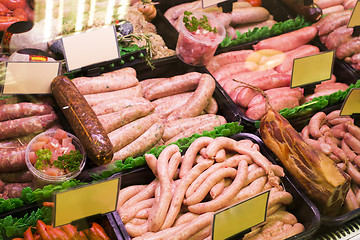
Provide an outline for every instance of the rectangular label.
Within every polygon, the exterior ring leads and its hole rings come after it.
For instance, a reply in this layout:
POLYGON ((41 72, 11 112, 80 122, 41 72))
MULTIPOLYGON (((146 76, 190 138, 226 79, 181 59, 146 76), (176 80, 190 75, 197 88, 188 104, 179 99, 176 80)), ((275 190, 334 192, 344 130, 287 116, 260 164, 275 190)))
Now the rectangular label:
POLYGON ((350 116, 353 114, 359 114, 360 112, 360 89, 358 88, 354 88, 356 89, 351 89, 342 106, 341 110, 340 115, 346 116, 350 116))
POLYGON ((347 26, 349 28, 351 28, 356 26, 360 26, 360 5, 358 0, 354 8, 350 19, 347 26))
POLYGON ((270 191, 266 191, 244 201, 234 205, 226 209, 214 214, 212 238, 214 240, 222 240, 228 238, 244 231, 265 221, 266 219, 267 205, 270 191))
POLYGON ((109 26, 98 29, 69 36, 62 38, 63 46, 64 44, 65 58, 66 62, 68 71, 72 71, 87 66, 95 64, 120 58, 120 54, 118 45, 117 40, 115 26, 109 26))
POLYGON ((333 69, 334 57, 334 51, 323 52, 318 54, 306 57, 300 58, 294 60, 293 67, 291 85, 292 88, 298 87, 322 81, 331 79, 333 69))
POLYGON ((81 187, 71 190, 63 192, 55 193, 54 210, 53 219, 54 227, 65 225, 77 220, 99 214, 103 214, 115 211, 117 206, 118 193, 120 186, 120 178, 118 178, 81 187))
POLYGON ((50 94, 51 92, 50 85, 53 79, 59 75, 61 63, 59 62, 6 62, 6 70, 5 77, 4 81, 3 94, 50 94))
MULTIPOLYGON (((206 8, 208 7, 215 6, 219 3, 227 1, 225 0, 202 0, 202 8, 206 8)), ((232 4, 231 2, 230 4, 232 4)))

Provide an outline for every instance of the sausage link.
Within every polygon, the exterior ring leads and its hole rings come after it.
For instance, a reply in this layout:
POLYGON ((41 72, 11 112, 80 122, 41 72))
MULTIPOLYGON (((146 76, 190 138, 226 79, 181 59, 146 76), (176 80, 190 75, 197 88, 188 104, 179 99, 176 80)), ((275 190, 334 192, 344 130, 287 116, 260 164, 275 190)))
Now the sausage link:
POLYGON ((117 205, 117 209, 121 208, 126 201, 137 194, 139 192, 145 189, 147 187, 144 185, 133 185, 135 186, 131 186, 121 189, 119 192, 117 205))

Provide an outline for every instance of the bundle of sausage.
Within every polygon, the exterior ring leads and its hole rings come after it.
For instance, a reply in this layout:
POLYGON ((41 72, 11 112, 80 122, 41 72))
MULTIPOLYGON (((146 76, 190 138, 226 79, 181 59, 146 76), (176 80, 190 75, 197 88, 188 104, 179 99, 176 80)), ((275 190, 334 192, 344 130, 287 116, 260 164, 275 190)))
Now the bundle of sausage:
POLYGON ((251 85, 265 91, 273 108, 278 111, 284 108, 291 108, 296 106, 317 96, 328 95, 339 90, 343 90, 349 87, 345 84, 339 83, 335 83, 335 76, 325 84, 317 87, 313 95, 304 98, 302 88, 289 89, 294 59, 308 56, 320 53, 317 47, 306 44, 316 36, 317 32, 316 27, 305 27, 305 28, 261 41, 257 44, 253 46, 255 50, 244 50, 236 51, 220 54, 214 57, 206 67, 207 67, 212 74, 237 105, 244 111, 246 116, 252 119, 259 120, 266 112, 266 101, 263 95, 259 91, 246 87, 243 83, 251 85))
POLYGON ((291 194, 283 190, 280 184, 280 177, 284 176, 283 170, 280 166, 274 165, 264 156, 260 153, 258 145, 249 140, 236 141, 225 137, 219 137, 214 139, 207 137, 202 137, 195 140, 189 147, 184 156, 180 155, 179 148, 175 145, 170 145, 165 148, 157 159, 153 154, 145 154, 146 161, 156 177, 149 185, 135 185, 122 189, 119 194, 117 209, 130 236, 136 239, 190 239, 210 239, 211 229, 211 223, 214 212, 231 205, 244 200, 261 192, 270 189, 267 217, 265 225, 256 227, 246 235, 246 239, 261 239, 265 237, 275 236, 281 240, 304 231, 304 226, 298 222, 295 216, 285 210, 286 206, 292 203, 293 199, 291 194), (181 167, 177 168, 181 161, 181 167))
POLYGON ((201 134, 204 131, 211 131, 214 127, 227 123, 223 116, 216 115, 218 108, 217 102, 212 96, 215 90, 215 80, 208 74, 204 74, 197 72, 190 72, 182 75, 178 75, 168 78, 147 79, 140 82, 144 90, 144 97, 152 102, 155 106, 154 112, 166 121, 164 133, 162 137, 166 144, 175 142, 179 139, 188 137, 195 133, 201 134))
POLYGON ((260 28, 266 26, 270 27, 276 23, 272 17, 266 9, 262 7, 254 7, 249 3, 244 1, 240 1, 233 3, 233 9, 231 13, 224 13, 221 8, 213 7, 208 8, 204 9, 201 8, 201 1, 193 1, 195 2, 184 3, 170 8, 163 14, 175 28, 178 29, 178 24, 184 11, 203 11, 211 14, 215 16, 224 26, 226 28, 227 34, 233 38, 236 38, 236 31, 239 31, 241 33, 247 32, 257 27, 260 28))
POLYGON ((325 44, 326 48, 330 50, 335 50, 336 58, 343 59, 348 62, 356 69, 360 70, 360 50, 359 45, 360 37, 353 37, 353 28, 346 28, 352 14, 352 10, 345 10, 335 13, 331 13, 324 17, 318 22, 313 25, 318 29, 318 34, 321 42, 325 44))
POLYGON ((47 104, 38 104, 27 102, 20 102, 22 103, 0 105, 0 179, 8 184, 0 184, 1 196, 4 198, 10 197, 11 198, 20 196, 22 188, 29 186, 31 186, 32 176, 27 169, 25 161, 25 152, 27 145, 38 133, 58 127, 55 123, 57 119, 57 116, 51 106, 47 104))
POLYGON ((327 115, 323 112, 320 112, 314 115, 310 120, 309 125, 303 128, 301 135, 306 142, 330 157, 335 162, 339 168, 348 173, 352 180, 351 188, 348 193, 342 210, 344 213, 359 208, 360 204, 360 193, 359 189, 360 181, 360 128, 354 124, 354 122, 352 118, 345 116, 339 116, 341 110, 336 110, 327 115))
POLYGON ((357 0, 314 0, 313 2, 319 6, 322 10, 322 13, 324 16, 329 14, 331 13, 340 12, 346 9, 353 9, 355 6, 357 2, 357 0))

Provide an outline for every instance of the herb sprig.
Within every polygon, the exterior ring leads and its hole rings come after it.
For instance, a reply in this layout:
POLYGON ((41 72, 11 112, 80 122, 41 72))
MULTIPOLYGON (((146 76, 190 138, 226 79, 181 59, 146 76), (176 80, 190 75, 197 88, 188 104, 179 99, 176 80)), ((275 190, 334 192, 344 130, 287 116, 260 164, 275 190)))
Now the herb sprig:
POLYGON ((54 166, 61 169, 67 169, 71 172, 78 170, 81 163, 84 157, 78 150, 76 151, 71 150, 69 154, 65 154, 61 156, 59 156, 57 160, 54 161, 54 166))
POLYGON ((201 15, 203 16, 199 19, 198 19, 194 16, 190 16, 194 13, 187 11, 185 11, 184 14, 185 15, 183 19, 184 24, 187 29, 191 32, 195 32, 199 29, 203 29, 209 32, 212 32, 217 33, 217 31, 216 27, 212 28, 210 24, 206 15, 201 15))

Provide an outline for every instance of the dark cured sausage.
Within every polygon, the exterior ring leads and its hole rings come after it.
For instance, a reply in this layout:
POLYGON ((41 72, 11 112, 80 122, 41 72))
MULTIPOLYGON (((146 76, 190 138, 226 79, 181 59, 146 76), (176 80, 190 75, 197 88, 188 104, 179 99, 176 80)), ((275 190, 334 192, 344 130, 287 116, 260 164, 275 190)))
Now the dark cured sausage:
POLYGON ((58 104, 83 146, 87 154, 92 161, 99 165, 105 164, 110 162, 113 156, 113 147, 103 127, 99 121, 95 113, 85 99, 83 95, 79 92, 74 84, 65 76, 58 76, 51 82, 51 90, 58 104))

